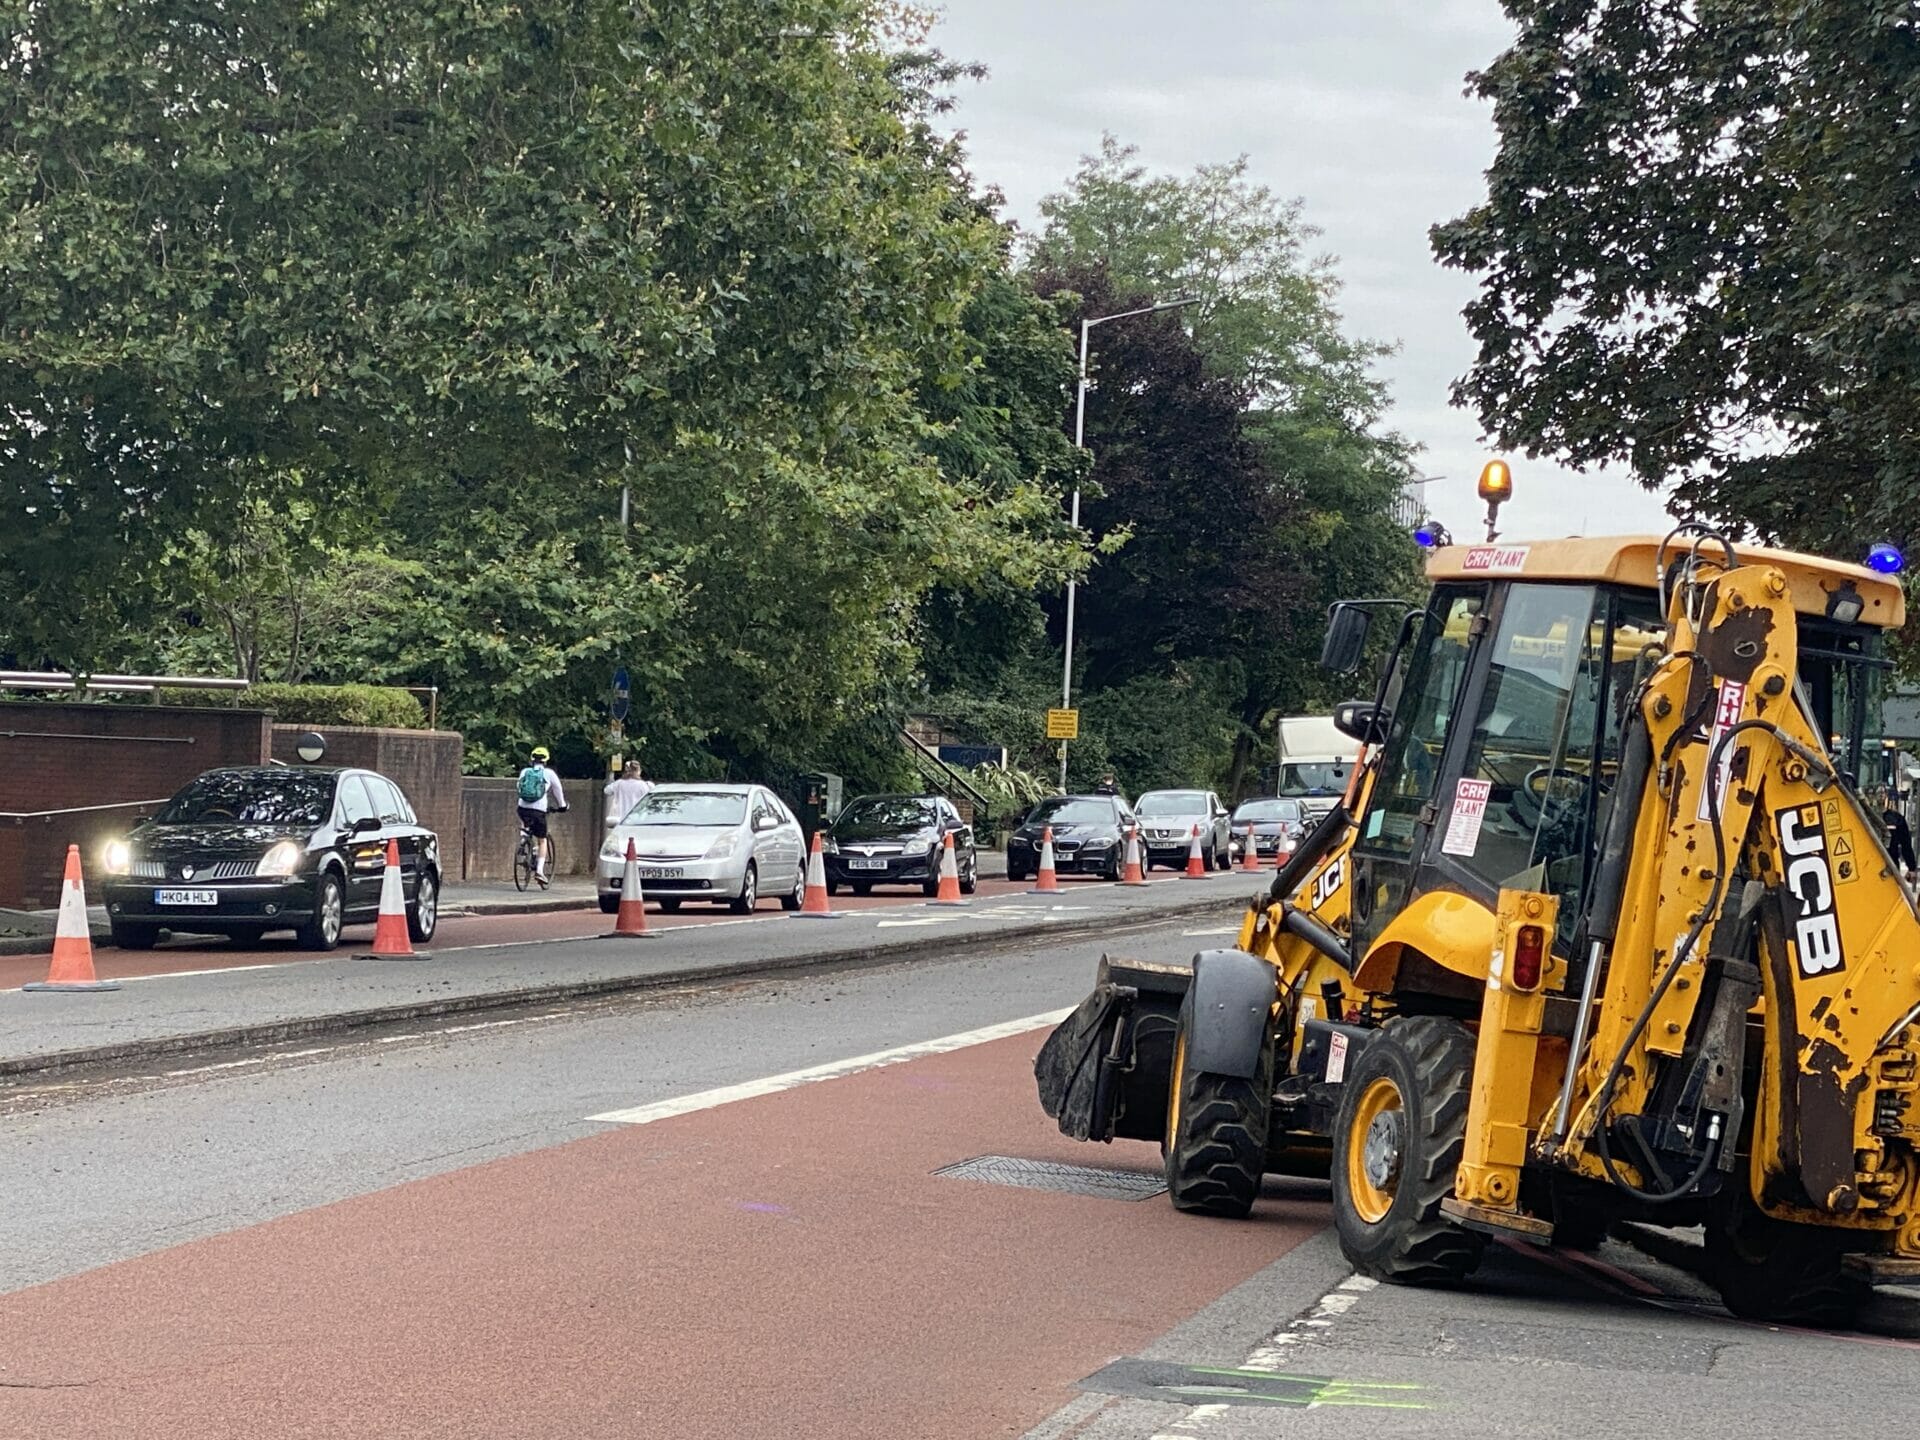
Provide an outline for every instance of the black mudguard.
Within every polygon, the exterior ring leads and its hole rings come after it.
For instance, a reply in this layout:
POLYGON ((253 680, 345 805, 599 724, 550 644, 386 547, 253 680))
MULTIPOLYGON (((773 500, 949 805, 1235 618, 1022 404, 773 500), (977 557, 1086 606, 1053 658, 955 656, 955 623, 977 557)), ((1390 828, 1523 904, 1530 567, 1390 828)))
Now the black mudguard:
POLYGON ((1192 964, 1193 978, 1189 1002, 1192 1008, 1186 1065, 1189 1071, 1250 1079, 1258 1073, 1270 1040, 1270 1015, 1276 997, 1277 973, 1271 964, 1243 951, 1214 950, 1197 953, 1192 964))
POLYGON ((1056 1120, 1062 1133, 1073 1138, 1106 1142, 1119 1138, 1160 1141, 1164 1136, 1174 1039, 1180 1008, 1191 977, 1186 968, 1102 958, 1093 991, 1044 1043, 1034 1067, 1042 1108, 1056 1120))

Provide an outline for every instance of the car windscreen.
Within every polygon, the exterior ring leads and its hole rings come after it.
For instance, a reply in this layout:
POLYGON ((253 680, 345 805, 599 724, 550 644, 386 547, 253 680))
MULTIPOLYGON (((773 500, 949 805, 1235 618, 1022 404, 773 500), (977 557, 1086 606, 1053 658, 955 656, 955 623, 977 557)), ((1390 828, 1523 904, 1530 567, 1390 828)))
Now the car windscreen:
POLYGON ((937 824, 932 804, 913 797, 870 797, 858 800, 845 808, 835 822, 835 827, 854 826, 874 830, 916 830, 937 824))
POLYGON ((1208 808, 1205 792, 1168 791, 1152 793, 1141 797, 1136 808, 1139 815, 1145 818, 1192 815, 1204 815, 1208 808))
POLYGON ((1233 813, 1233 820, 1237 822, 1299 822, 1302 817, 1297 802, 1282 800, 1267 799, 1243 802, 1233 813))
POLYGON ((687 791, 668 792, 654 791, 646 796, 629 811, 623 824, 636 825, 730 826, 741 824, 745 816, 746 797, 741 794, 687 791))
POLYGON ((1059 798, 1041 802, 1029 815, 1029 824, 1096 824, 1114 821, 1115 811, 1111 802, 1091 799, 1059 798))
POLYGON ((290 769, 283 773, 214 772, 198 777, 174 796, 155 818, 159 824, 257 824, 317 827, 331 810, 336 777, 330 774, 290 769))

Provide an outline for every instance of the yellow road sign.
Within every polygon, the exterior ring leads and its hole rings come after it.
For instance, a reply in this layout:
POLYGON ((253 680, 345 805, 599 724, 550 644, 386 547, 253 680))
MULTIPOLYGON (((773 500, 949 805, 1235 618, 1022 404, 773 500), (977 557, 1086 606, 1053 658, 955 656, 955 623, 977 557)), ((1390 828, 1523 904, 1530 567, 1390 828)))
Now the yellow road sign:
POLYGON ((1077 709, 1048 709, 1047 714, 1047 724, 1046 735, 1048 739, 1065 740, 1074 740, 1078 738, 1079 716, 1077 709))

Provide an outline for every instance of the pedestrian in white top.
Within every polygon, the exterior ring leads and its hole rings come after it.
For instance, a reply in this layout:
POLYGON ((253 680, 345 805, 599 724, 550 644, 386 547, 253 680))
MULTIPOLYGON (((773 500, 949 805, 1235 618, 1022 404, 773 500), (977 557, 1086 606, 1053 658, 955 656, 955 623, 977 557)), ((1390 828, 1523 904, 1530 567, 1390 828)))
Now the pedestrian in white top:
POLYGON ((653 784, 643 777, 641 764, 636 760, 627 761, 622 775, 609 782, 603 789, 607 799, 605 821, 608 828, 616 827, 653 788, 653 784))

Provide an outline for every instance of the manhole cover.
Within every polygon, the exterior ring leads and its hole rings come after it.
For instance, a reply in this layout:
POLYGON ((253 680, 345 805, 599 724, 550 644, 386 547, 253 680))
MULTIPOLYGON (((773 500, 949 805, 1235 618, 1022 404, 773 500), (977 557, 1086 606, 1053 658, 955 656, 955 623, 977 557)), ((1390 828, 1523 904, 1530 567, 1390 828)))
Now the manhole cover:
POLYGON ((1165 1193, 1165 1182, 1160 1174, 991 1155, 977 1157, 935 1170, 934 1175, 1108 1199, 1138 1201, 1165 1193))

